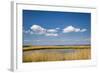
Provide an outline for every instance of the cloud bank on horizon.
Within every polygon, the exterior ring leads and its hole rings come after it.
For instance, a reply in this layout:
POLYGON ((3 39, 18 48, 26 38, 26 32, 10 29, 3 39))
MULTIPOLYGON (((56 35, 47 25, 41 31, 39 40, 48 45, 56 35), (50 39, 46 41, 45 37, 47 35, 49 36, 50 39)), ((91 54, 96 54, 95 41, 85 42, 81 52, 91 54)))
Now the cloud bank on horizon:
POLYGON ((58 31, 59 33, 59 30, 62 30, 61 33, 65 33, 78 32, 84 32, 88 29, 82 28, 83 29, 77 28, 71 25, 66 27, 62 29, 60 29, 60 26, 59 28, 49 29, 43 28, 42 26, 35 24, 33 24, 30 28, 29 30, 24 30, 24 33, 28 34, 26 33, 33 34, 41 35, 50 36, 59 36, 58 31))

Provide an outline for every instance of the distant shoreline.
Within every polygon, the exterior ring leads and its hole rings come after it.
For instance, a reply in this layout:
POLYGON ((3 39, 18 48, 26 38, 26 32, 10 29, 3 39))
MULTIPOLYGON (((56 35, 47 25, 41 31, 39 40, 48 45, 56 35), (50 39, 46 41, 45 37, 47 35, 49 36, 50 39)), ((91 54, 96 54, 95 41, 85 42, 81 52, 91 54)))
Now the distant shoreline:
POLYGON ((34 46, 91 46, 91 44, 76 44, 78 45, 72 44, 74 45, 23 45, 23 47, 27 47, 34 46))
POLYGON ((23 47, 23 51, 38 50, 44 49, 42 50, 47 49, 88 49, 92 47, 89 45, 84 45, 86 46, 80 45, 76 45, 78 46, 25 46, 23 47))

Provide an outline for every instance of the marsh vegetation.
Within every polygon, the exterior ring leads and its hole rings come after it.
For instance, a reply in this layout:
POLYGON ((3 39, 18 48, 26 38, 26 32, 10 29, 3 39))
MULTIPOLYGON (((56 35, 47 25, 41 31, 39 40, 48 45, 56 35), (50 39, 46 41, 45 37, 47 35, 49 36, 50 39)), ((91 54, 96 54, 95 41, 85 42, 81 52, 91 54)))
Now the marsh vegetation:
POLYGON ((57 61, 72 60, 82 60, 91 59, 91 47, 89 46, 28 46, 26 47, 27 46, 23 47, 23 62, 26 62, 24 63, 29 62, 35 62, 50 61, 57 61))

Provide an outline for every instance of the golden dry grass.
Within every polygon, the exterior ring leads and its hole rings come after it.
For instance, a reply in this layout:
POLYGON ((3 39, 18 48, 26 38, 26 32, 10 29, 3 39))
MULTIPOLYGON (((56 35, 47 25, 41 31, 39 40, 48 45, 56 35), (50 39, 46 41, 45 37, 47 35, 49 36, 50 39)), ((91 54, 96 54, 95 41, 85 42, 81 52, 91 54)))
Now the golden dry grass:
POLYGON ((90 59, 91 57, 91 49, 79 49, 78 48, 79 52, 71 53, 65 55, 65 59, 68 60, 79 60, 90 59))
POLYGON ((35 52, 31 54, 25 55, 24 53, 23 56, 23 62, 35 62, 48 61, 57 61, 70 60, 81 60, 90 59, 91 57, 91 49, 90 48, 86 49, 88 48, 84 49, 75 49, 79 52, 69 53, 53 53, 55 52, 49 53, 45 53, 35 52))

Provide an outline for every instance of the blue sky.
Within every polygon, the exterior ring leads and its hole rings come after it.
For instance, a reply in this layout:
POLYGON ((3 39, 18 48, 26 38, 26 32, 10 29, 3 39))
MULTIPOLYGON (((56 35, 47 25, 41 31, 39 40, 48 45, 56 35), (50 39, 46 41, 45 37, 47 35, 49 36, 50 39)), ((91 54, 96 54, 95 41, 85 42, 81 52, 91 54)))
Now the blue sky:
POLYGON ((75 45, 86 44, 90 44, 91 34, 91 14, 89 13, 84 13, 68 12, 64 12, 48 11, 44 11, 28 10, 23 10, 23 44, 26 45, 75 45))

